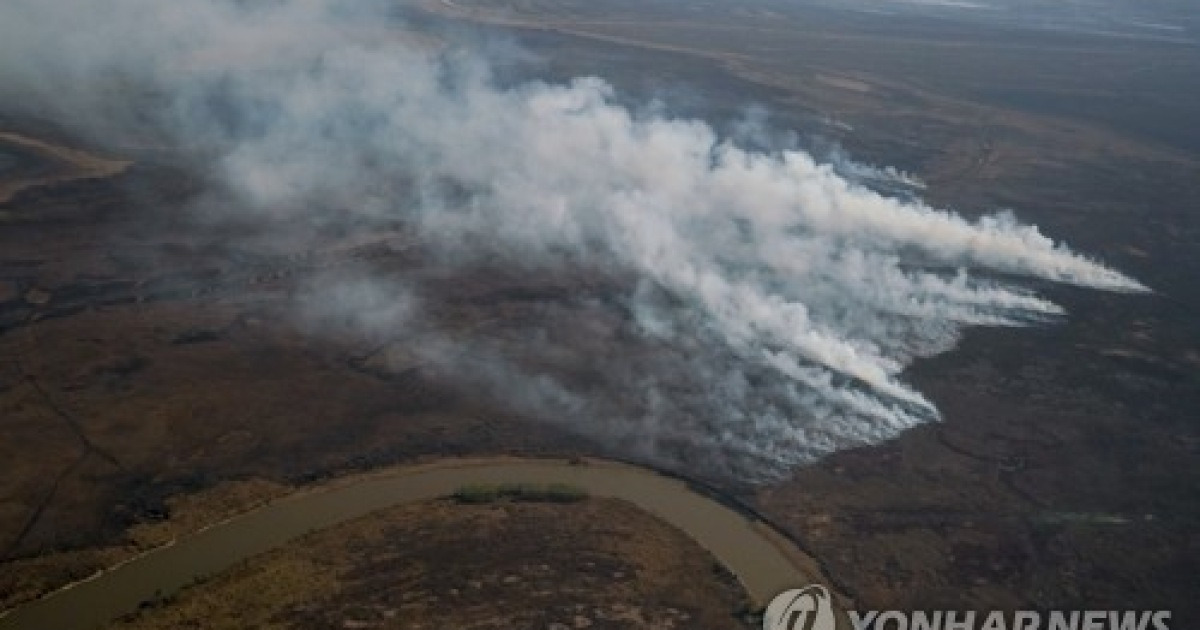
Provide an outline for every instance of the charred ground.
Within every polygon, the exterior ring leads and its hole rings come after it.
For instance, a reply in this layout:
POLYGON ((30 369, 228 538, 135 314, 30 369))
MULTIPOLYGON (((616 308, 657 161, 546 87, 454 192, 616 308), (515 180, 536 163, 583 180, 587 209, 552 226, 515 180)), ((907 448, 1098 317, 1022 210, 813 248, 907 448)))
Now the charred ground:
MULTIPOLYGON (((605 7, 602 21, 588 5, 549 2, 492 14, 490 6, 438 5, 433 20, 469 18, 512 30, 545 60, 537 71, 553 78, 598 73, 633 95, 661 96, 718 122, 736 116, 748 100, 766 104, 780 127, 795 128, 817 149, 838 144, 860 160, 901 166, 928 181, 927 199, 967 214, 1003 207, 1134 275, 1157 292, 1149 297, 1113 296, 1044 286, 1071 314, 1065 322, 1036 330, 971 330, 955 352, 916 364, 908 377, 938 405, 945 418, 888 444, 838 453, 757 494, 758 504, 820 557, 843 587, 870 607, 1165 607, 1194 616, 1199 438, 1193 421, 1200 406, 1200 287, 1196 283, 1200 165, 1184 114, 1198 92, 1195 48, 1114 44, 1107 40, 967 35, 944 22, 916 22, 897 33, 863 18, 825 14, 809 22, 785 13, 718 17, 714 6, 681 17, 664 4, 605 7)), ((399 224, 334 233, 295 224, 289 247, 265 252, 239 224, 197 226, 181 208, 194 201, 196 175, 148 155, 129 155, 138 163, 120 176, 103 179, 64 177, 22 190, 0 206, 0 416, 5 432, 0 538, 6 544, 6 576, 50 584, 105 563, 104 556, 49 553, 118 541, 129 524, 164 518, 164 498, 237 478, 300 482, 425 455, 507 451, 569 453, 622 450, 541 422, 532 427, 522 413, 406 354, 403 338, 314 341, 288 318, 307 276, 327 268, 362 266, 419 277, 429 255, 399 224)), ((621 278, 588 269, 536 278, 484 268, 421 280, 446 298, 438 317, 465 338, 502 339, 515 346, 530 329, 559 330, 567 341, 581 321, 594 333, 573 338, 611 353, 654 352, 622 333, 621 278)), ((39 177, 71 165, 5 145, 17 164, 0 173, 4 179, 39 177)), ((5 118, 5 128, 71 144, 42 123, 5 118)), ((681 450, 676 461, 713 475, 681 450)))

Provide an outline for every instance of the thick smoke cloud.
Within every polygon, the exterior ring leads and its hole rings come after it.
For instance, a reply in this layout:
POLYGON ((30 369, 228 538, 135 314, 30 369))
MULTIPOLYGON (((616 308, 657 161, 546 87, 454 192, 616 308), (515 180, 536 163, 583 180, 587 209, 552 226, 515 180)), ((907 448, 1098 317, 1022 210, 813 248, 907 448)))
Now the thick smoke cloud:
POLYGON ((379 276, 311 283, 302 322, 316 331, 340 309, 379 338, 390 328, 419 327, 424 341, 413 351, 506 399, 523 412, 568 422, 580 431, 653 452, 674 447, 727 454, 743 475, 771 475, 838 448, 886 439, 939 415, 927 398, 904 382, 901 371, 914 359, 950 349, 965 326, 1017 326, 1053 321, 1063 310, 1019 285, 1022 277, 1115 291, 1144 291, 1140 283, 1072 251, 1004 212, 972 222, 909 197, 886 197, 863 184, 882 179, 912 188, 920 183, 891 169, 865 167, 841 158, 822 164, 801 150, 748 150, 701 121, 672 118, 657 107, 636 112, 617 104, 613 89, 600 78, 499 87, 477 55, 405 32, 372 3, 301 0, 271 2, 119 0, 9 0, 0 11, 0 93, 7 107, 47 117, 117 147, 133 138, 162 143, 189 157, 216 183, 208 195, 245 216, 276 217, 321 206, 355 219, 399 220, 449 269, 501 264, 533 275, 580 269, 622 279, 624 324, 656 351, 609 358, 585 341, 524 340, 520 353, 548 356, 543 362, 513 358, 511 339, 464 348, 426 310, 425 296, 412 296, 401 278, 379 276), (603 374, 582 386, 554 370, 592 365, 603 374))

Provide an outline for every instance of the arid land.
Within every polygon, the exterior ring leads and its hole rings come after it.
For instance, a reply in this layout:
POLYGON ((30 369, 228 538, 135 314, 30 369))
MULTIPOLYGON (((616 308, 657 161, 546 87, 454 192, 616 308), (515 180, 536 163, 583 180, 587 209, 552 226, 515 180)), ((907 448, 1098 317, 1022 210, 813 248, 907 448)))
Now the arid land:
POLYGON ((111 628, 349 628, 610 628, 709 628, 713 629, 754 628, 739 584, 706 553, 683 534, 624 502, 608 498, 562 504, 500 501, 481 505, 459 504, 449 500, 393 508, 310 535, 112 624, 111 628))
MULTIPOLYGON (((820 560, 838 587, 869 608, 1171 608, 1179 619, 1196 619, 1200 458, 1200 284, 1200 147, 1190 120, 1199 94, 1200 56, 1195 49, 1084 38, 1051 41, 1010 33, 957 32, 953 24, 919 22, 881 25, 835 13, 795 14, 769 3, 755 10, 712 4, 539 2, 508 5, 461 1, 411 6, 424 20, 473 23, 510 34, 544 59, 538 73, 553 78, 597 73, 633 99, 656 96, 720 125, 752 102, 767 106, 776 125, 797 130, 815 148, 837 144, 858 160, 904 168, 929 184, 925 198, 968 215, 1011 206, 1023 219, 1138 278, 1156 291, 1152 296, 1124 296, 1039 286, 1071 311, 1065 322, 1032 330, 971 330, 954 352, 916 364, 908 377, 940 407, 945 421, 913 430, 893 442, 836 454, 771 487, 723 486, 773 518, 820 560)), ((308 273, 348 266, 411 274, 445 292, 441 317, 469 340, 540 318, 552 329, 581 316, 601 330, 620 314, 595 304, 622 280, 568 272, 546 279, 484 269, 447 278, 421 275, 427 253, 402 228, 333 234, 296 227, 295 247, 264 250, 233 226, 201 226, 182 210, 200 186, 193 176, 158 154, 108 156, 37 121, 0 118, 0 149, 11 158, 1 172, 0 263, 0 455, 8 466, 0 488, 1 587, 9 602, 88 574, 153 538, 161 522, 215 520, 296 485, 421 457, 475 453, 621 454, 555 424, 531 421, 406 355, 404 339, 313 338, 286 322, 308 273)), ((626 352, 620 334, 595 339, 596 351, 626 352)))

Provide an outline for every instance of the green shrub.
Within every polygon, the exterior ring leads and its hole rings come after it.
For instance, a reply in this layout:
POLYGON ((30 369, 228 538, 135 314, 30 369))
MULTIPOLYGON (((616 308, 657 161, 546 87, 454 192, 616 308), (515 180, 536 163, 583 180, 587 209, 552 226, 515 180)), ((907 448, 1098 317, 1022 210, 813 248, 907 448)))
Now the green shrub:
POLYGON ((498 487, 493 485, 468 485, 458 488, 452 496, 457 502, 470 504, 489 503, 501 498, 498 487))
POLYGON ((502 484, 475 484, 462 486, 452 494, 452 498, 460 503, 473 504, 481 504, 504 500, 520 502, 539 502, 568 503, 580 501, 587 498, 588 494, 584 489, 564 483, 539 484, 527 483, 504 483, 502 484))

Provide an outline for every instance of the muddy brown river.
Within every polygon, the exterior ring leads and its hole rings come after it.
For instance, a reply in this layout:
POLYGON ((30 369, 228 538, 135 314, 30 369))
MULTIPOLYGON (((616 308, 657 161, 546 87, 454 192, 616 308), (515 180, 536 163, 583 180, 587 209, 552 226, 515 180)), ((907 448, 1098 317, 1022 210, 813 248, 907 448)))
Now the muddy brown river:
POLYGON ((761 604, 783 590, 807 584, 819 579, 798 551, 780 535, 751 518, 689 488, 685 482, 645 469, 619 463, 591 461, 578 465, 558 460, 502 460, 452 461, 401 468, 334 483, 285 497, 146 553, 106 571, 8 611, 0 620, 0 630, 67 630, 93 628, 137 608, 140 602, 171 593, 198 579, 216 574, 241 560, 283 544, 310 531, 321 529, 389 506, 444 497, 464 485, 502 483, 567 483, 584 489, 592 495, 626 500, 684 531, 736 575, 753 600, 761 604))

